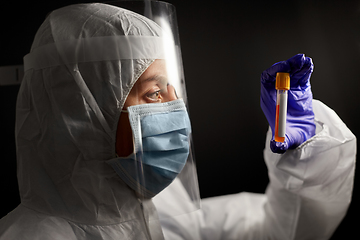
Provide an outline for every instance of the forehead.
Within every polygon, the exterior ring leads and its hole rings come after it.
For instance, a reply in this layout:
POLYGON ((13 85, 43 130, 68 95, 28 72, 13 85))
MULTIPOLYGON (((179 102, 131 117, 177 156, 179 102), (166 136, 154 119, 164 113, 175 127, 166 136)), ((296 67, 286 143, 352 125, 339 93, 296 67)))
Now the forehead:
POLYGON ((145 71, 139 78, 136 83, 135 86, 137 85, 148 84, 152 82, 156 82, 160 84, 167 84, 168 80, 168 76, 167 73, 165 60, 155 60, 145 71))
POLYGON ((162 76, 166 77, 167 75, 166 63, 165 60, 156 59, 151 65, 150 65, 140 77, 139 80, 145 81, 146 80, 154 76, 155 75, 162 76))

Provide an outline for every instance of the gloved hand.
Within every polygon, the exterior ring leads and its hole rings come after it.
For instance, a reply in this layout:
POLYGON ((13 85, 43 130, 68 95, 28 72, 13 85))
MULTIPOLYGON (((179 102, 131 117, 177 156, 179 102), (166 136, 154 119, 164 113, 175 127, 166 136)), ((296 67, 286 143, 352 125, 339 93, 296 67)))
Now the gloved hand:
POLYGON ((269 146, 274 153, 283 153, 289 149, 294 149, 308 139, 315 135, 314 115, 312 105, 312 95, 310 83, 310 79, 313 69, 313 64, 311 58, 307 57, 303 54, 297 54, 286 61, 278 62, 263 72, 261 76, 261 107, 272 130, 272 139, 269 146), (277 93, 275 88, 276 72, 286 72, 290 73, 290 89, 288 92, 288 103, 285 140, 283 143, 279 142, 275 142, 274 137, 275 129, 276 101, 277 93))

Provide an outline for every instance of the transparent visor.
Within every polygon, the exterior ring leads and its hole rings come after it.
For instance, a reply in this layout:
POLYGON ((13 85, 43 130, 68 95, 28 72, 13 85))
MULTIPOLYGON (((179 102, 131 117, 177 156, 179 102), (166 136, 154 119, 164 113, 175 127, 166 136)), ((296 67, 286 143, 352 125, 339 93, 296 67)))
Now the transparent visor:
POLYGON ((108 3, 137 13, 155 22, 159 27, 160 31, 155 34, 160 35, 152 40, 155 48, 149 50, 147 46, 137 49, 140 53, 148 51, 155 55, 151 63, 134 84, 124 104, 119 123, 119 127, 131 127, 132 139, 132 145, 119 141, 117 145, 118 157, 111 165, 125 182, 137 193, 139 198, 146 199, 152 198, 161 218, 179 215, 197 210, 200 206, 200 200, 195 160, 193 155, 192 144, 191 126, 187 108, 187 102, 179 39, 175 9, 173 5, 167 3, 154 1, 120 1, 108 3))
POLYGON ((155 1, 118 1, 104 4, 78 5, 55 11, 49 16, 54 42, 31 49, 31 54, 24 56, 24 70, 35 70, 65 66, 79 87, 81 94, 96 120, 108 135, 114 137, 114 125, 118 122, 116 137, 116 149, 117 157, 108 161, 125 183, 135 191, 139 200, 153 199, 158 211, 160 218, 179 215, 197 210, 200 206, 200 202, 196 166, 193 154, 191 128, 188 112, 186 93, 175 8, 171 4, 155 1), (73 16, 72 24, 66 25, 60 20, 67 15, 73 16), (74 32, 74 37, 62 32, 66 30, 74 32))

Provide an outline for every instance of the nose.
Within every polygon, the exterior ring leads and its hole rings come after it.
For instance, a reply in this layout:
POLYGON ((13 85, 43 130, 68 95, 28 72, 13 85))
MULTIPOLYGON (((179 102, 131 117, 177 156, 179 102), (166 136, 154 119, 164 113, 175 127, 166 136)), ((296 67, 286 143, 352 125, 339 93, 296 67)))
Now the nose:
POLYGON ((175 88, 173 86, 169 84, 167 87, 167 92, 163 98, 165 103, 166 102, 172 101, 178 99, 177 95, 176 94, 175 88))

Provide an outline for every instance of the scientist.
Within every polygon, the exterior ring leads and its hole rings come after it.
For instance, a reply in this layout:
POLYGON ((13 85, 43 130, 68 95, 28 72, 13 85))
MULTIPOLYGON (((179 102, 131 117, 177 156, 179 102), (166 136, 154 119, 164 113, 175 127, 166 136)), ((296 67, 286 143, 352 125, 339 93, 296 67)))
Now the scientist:
POLYGON ((187 109, 187 101, 173 7, 166 3, 147 1, 136 1, 129 9, 141 2, 144 9, 136 13, 117 6, 96 3, 73 5, 56 10, 49 14, 37 32, 29 54, 24 59, 25 74, 19 91, 16 110, 16 136, 18 180, 22 204, 0 220, 0 240, 49 239, 53 240, 126 239, 183 239, 188 240, 210 239, 328 239, 344 217, 351 200, 353 184, 356 149, 356 138, 335 113, 321 102, 313 100, 309 81, 313 68, 312 60, 301 53, 271 67, 261 75, 261 106, 271 128, 268 132, 264 154, 269 173, 270 182, 265 194, 241 193, 200 200, 192 148, 191 127, 187 109), (275 77, 277 72, 289 72, 291 80, 289 93, 286 138, 284 143, 273 142, 276 100, 275 77))

